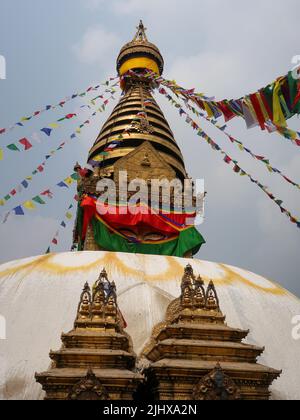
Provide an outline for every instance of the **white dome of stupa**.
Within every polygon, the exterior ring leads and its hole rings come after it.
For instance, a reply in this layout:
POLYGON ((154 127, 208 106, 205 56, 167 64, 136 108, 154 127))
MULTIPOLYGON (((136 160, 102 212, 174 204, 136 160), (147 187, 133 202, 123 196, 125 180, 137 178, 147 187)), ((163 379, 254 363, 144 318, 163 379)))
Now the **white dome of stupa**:
POLYGON ((155 325, 163 320, 169 303, 180 295, 180 286, 184 268, 190 262, 196 275, 200 274, 205 282, 213 280, 218 292, 222 312, 226 315, 228 325, 235 328, 251 330, 246 342, 267 348, 258 362, 267 366, 283 371, 281 377, 272 384, 272 399, 281 399, 285 400, 300 399, 300 366, 298 362, 300 351, 300 343, 292 335, 292 318, 300 314, 300 300, 278 285, 264 278, 244 270, 218 263, 159 256, 150 256, 103 252, 80 252, 72 253, 52 254, 15 261, 0 266, 0 314, 6 321, 6 340, 0 339, 0 399, 41 399, 45 396, 40 386, 35 380, 35 372, 45 371, 50 367, 49 349, 58 350, 61 346, 61 333, 69 331, 73 326, 80 294, 86 281, 92 285, 97 279, 101 270, 105 267, 111 280, 116 281, 119 306, 128 324, 127 332, 132 336, 135 352, 139 354, 148 340, 155 325))

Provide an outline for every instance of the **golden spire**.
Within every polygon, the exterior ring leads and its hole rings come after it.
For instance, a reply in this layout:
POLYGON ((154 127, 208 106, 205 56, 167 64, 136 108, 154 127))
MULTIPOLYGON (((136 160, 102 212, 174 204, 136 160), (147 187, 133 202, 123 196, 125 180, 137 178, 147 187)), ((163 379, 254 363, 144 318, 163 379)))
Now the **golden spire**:
MULTIPOLYGON (((161 158, 166 163, 179 179, 186 179, 185 166, 181 152, 174 138, 172 131, 161 110, 152 95, 152 87, 148 80, 144 78, 140 80, 130 76, 125 83, 125 93, 102 129, 96 141, 89 154, 89 161, 100 168, 100 175, 113 176, 115 172, 115 166, 118 161, 131 153, 146 142, 150 142, 161 158), (112 142, 117 143, 119 147, 114 147, 107 156, 106 150, 112 142)), ((145 25, 140 21, 134 38, 122 48, 117 60, 117 68, 120 75, 132 70, 137 71, 146 69, 162 73, 164 64, 162 56, 158 48, 147 40, 145 25)))
POLYGON ((144 42, 144 41, 148 42, 148 40, 146 35, 147 27, 146 29, 141 19, 139 25, 137 28, 137 32, 133 40, 135 42, 144 42))
POLYGON ((136 34, 131 42, 125 44, 121 50, 117 60, 117 70, 120 76, 122 76, 130 70, 147 69, 152 71, 161 75, 164 67, 164 61, 159 49, 153 43, 149 42, 146 33, 146 29, 142 21, 140 21, 136 34))

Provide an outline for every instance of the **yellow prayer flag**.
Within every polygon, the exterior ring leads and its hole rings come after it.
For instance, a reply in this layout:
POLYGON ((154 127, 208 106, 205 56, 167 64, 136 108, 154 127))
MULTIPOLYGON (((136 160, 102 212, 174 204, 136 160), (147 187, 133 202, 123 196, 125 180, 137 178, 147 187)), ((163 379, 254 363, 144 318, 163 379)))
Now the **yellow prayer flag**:
POLYGON ((4 206, 5 205, 5 201, 1 199, 0 202, 0 206, 4 206))
POLYGON ((93 160, 97 162, 99 162, 103 160, 103 156, 98 155, 94 157, 93 156, 93 160))
POLYGON ((72 219, 72 214, 68 212, 67 214, 66 212, 66 218, 70 220, 72 219))
POLYGON ((209 118, 215 117, 214 116, 214 115, 208 103, 204 101, 203 104, 204 102, 204 106, 209 118))
POLYGON ((292 140, 296 140, 297 138, 297 133, 295 131, 291 130, 288 129, 288 131, 287 129, 288 133, 290 136, 292 140))
POLYGON ((76 133, 79 134, 81 133, 81 131, 78 127, 78 129, 76 129, 76 133))
POLYGON ((49 124, 49 128, 50 127, 54 129, 59 128, 59 125, 56 123, 53 123, 49 124))
POLYGON ((281 127, 287 127, 287 123, 282 110, 280 100, 279 93, 281 86, 281 84, 282 80, 278 80, 275 84, 275 86, 273 92, 273 122, 277 125, 281 127))
POLYGON ((31 201, 28 201, 23 204, 23 205, 26 209, 30 210, 34 210, 36 208, 35 204, 31 201))
POLYGON ((239 144, 238 146, 242 152, 243 150, 244 152, 244 146, 241 144, 239 144))
POLYGON ((68 185, 72 185, 74 181, 71 177, 69 177, 65 179, 64 182, 68 185))
POLYGON ((257 92, 256 96, 258 100, 262 111, 264 116, 265 121, 271 120, 270 119, 270 118, 265 106, 265 105, 262 99, 260 94, 258 93, 257 92))
POLYGON ((27 177, 26 176, 26 180, 30 181, 34 178, 31 176, 27 177))
POLYGON ((4 160, 3 159, 3 149, 0 149, 0 161, 4 160))

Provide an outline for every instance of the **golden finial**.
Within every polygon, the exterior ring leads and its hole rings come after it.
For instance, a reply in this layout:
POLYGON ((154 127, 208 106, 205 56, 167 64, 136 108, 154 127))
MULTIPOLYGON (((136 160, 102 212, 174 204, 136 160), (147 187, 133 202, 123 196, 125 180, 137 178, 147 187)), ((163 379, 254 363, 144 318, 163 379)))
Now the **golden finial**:
POLYGON ((209 285, 206 292, 206 308, 209 310, 218 310, 220 309, 218 296, 214 285, 213 281, 210 281, 209 285))
POLYGON ((84 288, 81 294, 77 312, 77 318, 75 322, 79 320, 84 320, 88 319, 90 315, 91 305, 92 301, 90 288, 88 283, 86 282, 84 286, 84 288))
POLYGON ((135 29, 137 29, 137 32, 135 36, 133 41, 140 41, 138 42, 148 41, 146 34, 147 29, 144 25, 142 20, 140 20, 139 26, 135 29))

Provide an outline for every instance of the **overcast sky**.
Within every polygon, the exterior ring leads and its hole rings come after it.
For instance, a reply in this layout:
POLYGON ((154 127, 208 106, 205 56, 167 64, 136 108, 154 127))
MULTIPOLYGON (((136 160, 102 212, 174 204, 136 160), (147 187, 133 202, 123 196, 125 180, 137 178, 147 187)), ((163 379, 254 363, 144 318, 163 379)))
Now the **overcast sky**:
MULTIPOLYGON (((115 74, 115 61, 121 46, 132 38, 140 17, 144 20, 150 40, 158 45, 165 59, 165 76, 176 80, 182 85, 221 99, 241 96, 257 90, 290 70, 292 57, 300 54, 299 41, 300 0, 253 0, 249 2, 234 0, 85 0, 1 0, 0 55, 5 56, 7 64, 7 80, 0 80, 0 127, 5 127, 45 105, 56 103, 69 94, 84 90, 93 82, 100 82, 115 74)), ((246 178, 237 176, 222 160, 221 156, 215 152, 194 133, 162 97, 156 96, 168 119, 183 153, 189 174, 195 178, 205 178, 207 193, 206 218, 201 230, 207 241, 198 258, 239 266, 273 279, 300 296, 299 262, 300 232, 259 189, 246 178)), ((76 190, 64 191, 53 188, 55 197, 50 204, 24 217, 13 217, 4 225, 0 226, 0 262, 44 253, 52 239, 76 190)), ((69 175, 76 161, 84 163, 90 148, 109 113, 99 116, 90 128, 82 133, 81 139, 69 142, 65 149, 51 159, 44 174, 37 175, 29 190, 11 200, 5 208, 0 208, 2 214, 69 175)), ((274 165, 300 183, 300 150, 288 141, 275 134, 262 133, 259 129, 247 130, 241 119, 229 123, 229 131, 257 154, 267 156, 274 165)), ((44 159, 45 154, 56 147, 72 133, 75 123, 68 122, 49 139, 45 139, 27 153, 6 153, 4 162, 0 162, 1 183, 0 188, 1 198, 34 170, 44 159)), ((299 192, 276 175, 270 175, 261 164, 233 147, 221 133, 206 124, 202 124, 209 134, 233 157, 239 160, 242 166, 283 200, 290 211, 300 218, 299 192)), ((65 111, 74 111, 85 102, 73 103, 59 112, 51 112, 0 138, 2 146, 29 135, 64 115, 65 111)), ((66 230, 60 231, 58 251, 68 250, 71 246, 72 221, 66 230)), ((289 122, 291 127, 299 130, 299 120, 295 118, 289 122)))

